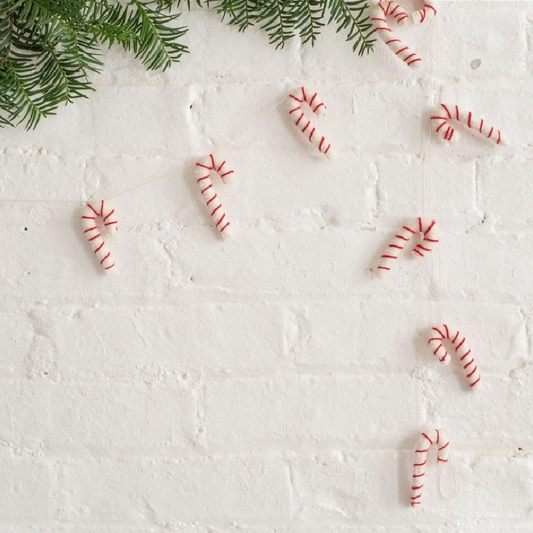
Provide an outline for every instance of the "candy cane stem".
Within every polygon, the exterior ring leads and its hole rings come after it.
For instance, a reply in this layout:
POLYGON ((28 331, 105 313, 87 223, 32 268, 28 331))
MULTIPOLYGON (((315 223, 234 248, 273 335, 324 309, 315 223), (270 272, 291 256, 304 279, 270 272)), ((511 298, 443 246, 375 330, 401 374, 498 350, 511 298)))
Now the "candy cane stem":
POLYGON ((452 351, 456 353, 471 390, 477 390, 481 379, 477 365, 471 351, 467 346, 465 337, 457 330, 450 328, 446 323, 441 326, 431 328, 428 342, 434 355, 438 358, 441 363, 448 364, 450 361, 450 356, 446 344, 451 346, 452 351))
POLYGON ((227 239, 231 237, 232 233, 229 219, 223 209, 219 197, 215 190, 213 182, 211 178, 212 173, 218 174, 223 183, 230 183, 234 178, 234 171, 227 168, 226 161, 217 162, 212 154, 196 163, 195 170, 195 177, 201 193, 206 202, 206 206, 214 223, 214 227, 218 230, 223 238, 227 239))
POLYGON ((441 103, 438 112, 430 118, 435 124, 435 132, 441 136, 444 140, 451 142, 456 142, 460 137, 453 124, 460 124, 465 128, 469 130, 473 135, 484 138, 498 145, 504 145, 505 143, 502 137, 501 131, 489 125, 481 118, 477 117, 470 111, 462 111, 457 105, 453 105, 441 103))
POLYGON ((412 68, 418 67, 421 63, 422 59, 398 38, 391 29, 388 23, 388 18, 392 18, 399 25, 403 24, 408 18, 406 11, 397 3, 392 0, 385 0, 378 3, 371 12, 371 20, 375 27, 378 34, 384 42, 394 53, 399 58, 408 66, 412 68))
POLYGON ((419 241, 412 249, 412 254, 419 257, 424 257, 427 253, 431 252, 433 248, 439 241, 436 229, 436 221, 432 219, 425 219, 418 217, 414 224, 405 225, 395 234, 394 239, 390 242, 385 251, 381 256, 377 269, 378 274, 383 275, 391 270, 394 263, 398 258, 400 253, 404 250, 411 239, 418 235, 419 241))
POLYGON ((118 230, 118 224, 115 214, 115 210, 106 206, 105 201, 87 203, 83 211, 81 217, 83 232, 86 237, 105 272, 109 273, 115 270, 115 262, 111 259, 111 254, 102 234, 104 233, 111 235, 118 230))
POLYGON ((425 477, 425 473, 429 449, 433 446, 437 449, 437 462, 440 464, 447 464, 449 457, 449 450, 450 442, 445 431, 441 429, 423 431, 416 445, 413 466, 413 471, 411 481, 411 506, 416 507, 421 505, 425 477))
POLYGON ((306 108, 311 110, 317 117, 326 115, 326 107, 324 103, 319 100, 317 93, 309 90, 304 87, 300 87, 288 96, 288 112, 295 125, 305 136, 309 142, 317 147, 320 152, 332 159, 333 153, 331 149, 331 144, 327 142, 324 136, 318 132, 317 128, 313 125, 311 120, 306 112, 306 108))

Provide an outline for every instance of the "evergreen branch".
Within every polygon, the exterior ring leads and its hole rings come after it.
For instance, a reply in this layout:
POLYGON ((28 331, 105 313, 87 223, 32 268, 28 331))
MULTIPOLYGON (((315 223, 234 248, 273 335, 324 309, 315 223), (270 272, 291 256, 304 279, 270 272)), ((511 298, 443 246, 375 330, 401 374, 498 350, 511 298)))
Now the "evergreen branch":
MULTIPOLYGON (((264 4, 258 12, 258 18, 265 21, 261 26, 269 35, 269 40, 271 44, 275 44, 277 48, 283 48, 286 42, 294 37, 294 29, 293 22, 290 10, 290 6, 291 0, 264 0, 264 4)), ((292 0, 297 2, 299 0, 292 0)))
POLYGON ((230 24, 238 26, 239 31, 244 31, 249 27, 254 25, 259 15, 258 6, 258 0, 219 0, 216 3, 216 8, 218 13, 222 14, 223 21, 228 15, 230 24))
POLYGON ((163 71, 179 60, 182 54, 188 51, 187 47, 176 41, 187 32, 187 28, 170 26, 181 14, 165 15, 161 13, 162 7, 150 8, 148 4, 154 1, 143 2, 139 0, 130 0, 130 4, 135 6, 136 10, 127 22, 131 24, 138 38, 133 41, 133 49, 136 55, 149 70, 162 69, 163 71))
POLYGON ((330 12, 330 22, 334 21, 337 25, 337 33, 341 31, 348 30, 347 41, 353 41, 353 50, 358 52, 360 56, 371 51, 375 40, 371 38, 375 30, 368 16, 364 17, 364 13, 368 6, 366 0, 328 0, 328 5, 330 12))
POLYGON ((13 28, 13 2, 10 0, 0 0, 0 49, 3 53, 0 59, 0 66, 8 60, 11 48, 13 28))
POLYGON ((326 3, 322 0, 295 0, 292 2, 291 15, 291 23, 298 32, 304 44, 310 41, 313 46, 316 39, 320 32, 320 30, 324 25, 323 20, 326 3))
POLYGON ((119 4, 108 5, 107 0, 95 0, 85 5, 80 14, 77 26, 85 35, 92 35, 93 38, 87 40, 96 50, 95 41, 106 44, 110 47, 117 42, 124 47, 131 46, 136 37, 133 26, 129 20, 129 14, 127 6, 119 4))
MULTIPOLYGON (((174 7, 178 8, 181 7, 182 2, 185 3, 185 1, 187 2, 187 7, 190 11, 191 5, 191 0, 163 0, 157 0, 158 4, 161 6, 166 8, 170 10, 174 7)), ((201 0, 194 0, 196 4, 200 7, 203 7, 201 2, 203 1, 201 0)), ((210 0, 206 0, 207 3, 210 0)))
POLYGON ((14 126, 24 122, 27 129, 34 129, 43 117, 53 114, 58 104, 61 100, 61 86, 52 86, 49 91, 43 91, 40 85, 40 73, 37 66, 38 60, 35 56, 13 52, 12 57, 2 77, 2 88, 5 92, 0 106, 7 114, 6 120, 14 126))
POLYGON ((360 55, 370 51, 375 41, 372 37, 374 29, 366 12, 367 0, 56 0, 0 0, 0 125, 25 123, 27 128, 34 128, 41 118, 54 113, 62 103, 69 103, 93 90, 88 74, 92 71, 99 72, 102 67, 100 47, 118 44, 134 53, 147 68, 164 70, 189 50, 180 40, 188 29, 175 23, 181 13, 172 11, 177 8, 190 8, 193 1, 199 6, 213 7, 241 31, 257 24, 268 33, 270 42, 281 48, 297 34, 304 43, 314 44, 325 24, 335 23, 338 32, 343 31, 360 55))

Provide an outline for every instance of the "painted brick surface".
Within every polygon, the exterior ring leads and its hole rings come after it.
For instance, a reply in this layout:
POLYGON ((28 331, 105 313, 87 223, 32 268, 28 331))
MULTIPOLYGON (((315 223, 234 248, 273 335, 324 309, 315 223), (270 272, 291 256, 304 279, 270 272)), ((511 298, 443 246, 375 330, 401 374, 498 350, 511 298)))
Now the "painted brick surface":
MULTIPOLYGON (((191 53, 166 73, 147 73, 130 55, 118 50, 106 53, 107 65, 90 99, 65 108, 34 131, 0 130, 0 197, 18 201, 0 202, 0 533, 533 533, 533 278, 532 151, 533 1, 457 1, 439 3, 439 17, 415 30, 402 29, 400 34, 425 60, 417 72, 405 68, 379 40, 371 58, 358 58, 330 27, 312 50, 295 42, 277 52, 258 29, 243 34, 219 22, 216 13, 195 9, 185 15, 191 53), (447 428, 453 447, 459 482, 459 497, 448 501, 439 494, 439 471, 429 465, 422 510, 409 508, 409 477, 416 435, 427 425, 447 428), (230 185, 215 184, 235 228, 235 239, 223 243, 213 231, 193 179, 192 165, 200 156, 229 143, 222 153, 238 176, 230 185), (120 229, 110 246, 119 270, 114 276, 103 277, 79 229, 79 199, 114 196, 120 229), (442 241, 425 259, 402 256, 388 276, 377 280, 370 271, 397 227, 420 216, 437 218, 442 241), (441 100, 472 110, 503 131, 510 146, 497 148, 465 134, 451 147, 432 137, 429 116, 441 100), (338 153, 332 162, 315 152, 288 119, 285 104, 273 107, 308 77, 329 109, 316 123, 338 153), (425 343, 428 329, 445 321, 465 334, 480 368, 482 383, 477 395, 469 392, 457 360, 440 366, 425 343), (147 187, 133 188, 161 176, 147 187)), ((452 467, 443 474, 444 493, 453 493, 452 467)))

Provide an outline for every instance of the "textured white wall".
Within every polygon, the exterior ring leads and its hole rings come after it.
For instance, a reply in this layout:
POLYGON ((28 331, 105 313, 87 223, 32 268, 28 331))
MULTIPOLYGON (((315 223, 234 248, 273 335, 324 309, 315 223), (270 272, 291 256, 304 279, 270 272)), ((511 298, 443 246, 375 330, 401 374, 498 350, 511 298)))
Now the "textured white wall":
MULTIPOLYGON (((190 55, 167 73, 147 73, 127 54, 112 52, 92 98, 66 108, 32 132, 0 130, 0 198, 74 200, 112 196, 158 176, 165 178, 115 198, 121 232, 111 246, 120 270, 115 276, 102 277, 80 232, 77 203, 0 202, 0 342, 0 532, 5 533, 230 533, 533 532, 533 369, 530 337, 533 324, 532 232, 533 57, 533 2, 442 2, 438 19, 402 33, 425 60, 420 71, 409 71, 378 41, 373 57, 360 60, 331 28, 312 50, 295 44, 276 52, 258 30, 242 35, 205 10, 188 13, 190 55), (459 498, 447 502, 438 495, 436 469, 430 467, 421 510, 408 508, 410 464, 417 433, 427 425, 447 428, 454 447, 460 484, 459 498), (225 243, 211 229, 188 167, 196 158, 235 139, 222 153, 238 173, 238 181, 218 189, 236 230, 235 240, 225 243), (385 281, 374 279, 368 272, 397 225, 418 215, 436 217, 443 237, 437 252, 423 260, 404 259, 385 281), (315 153, 287 121, 284 105, 265 114, 281 97, 315 72, 311 83, 330 107, 320 124, 339 154, 333 162, 315 153), (512 145, 501 149, 466 136, 452 148, 430 138, 429 112, 441 99, 473 110, 502 129, 512 145), (482 387, 477 395, 466 392, 457 362, 441 368, 423 345, 426 328, 446 320, 465 332, 482 371, 482 387)), ((451 467, 443 480, 448 493, 454 487, 451 467)))

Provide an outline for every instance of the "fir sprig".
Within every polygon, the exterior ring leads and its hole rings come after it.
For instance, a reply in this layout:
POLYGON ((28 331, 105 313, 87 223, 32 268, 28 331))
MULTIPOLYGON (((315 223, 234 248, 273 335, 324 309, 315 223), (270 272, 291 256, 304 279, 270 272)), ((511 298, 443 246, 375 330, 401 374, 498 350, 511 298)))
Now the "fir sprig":
POLYGON ((372 50, 374 29, 366 12, 368 0, 0 0, 0 126, 23 124, 28 128, 34 128, 42 118, 55 113, 60 105, 85 96, 93 89, 90 73, 102 70, 101 47, 118 45, 133 53, 149 69, 165 70, 189 49, 180 41, 187 31, 186 27, 178 25, 179 8, 190 8, 192 3, 201 7, 215 8, 223 18, 243 31, 255 25, 267 32, 271 43, 280 49, 297 35, 305 43, 313 45, 326 24, 334 24, 339 32, 343 32, 355 51, 362 55, 372 50))
POLYGON ((363 55, 371 50, 375 41, 372 37, 375 30, 369 16, 365 16, 365 11, 368 7, 366 0, 327 0, 328 6, 330 13, 330 22, 333 21, 337 24, 337 32, 346 31, 348 32, 346 39, 353 43, 353 51, 358 51, 359 55, 363 55))
POLYGON ((125 4, 107 0, 0 0, 0 124, 16 125, 22 123, 28 128, 34 128, 42 118, 55 113, 59 105, 87 95, 93 89, 89 76, 90 71, 100 71, 103 65, 100 56, 100 46, 118 44, 127 50, 131 50, 148 69, 165 69, 178 60, 188 49, 180 41, 187 28, 175 25, 180 13, 172 14, 168 12, 169 3, 165 0, 128 0, 125 4))

